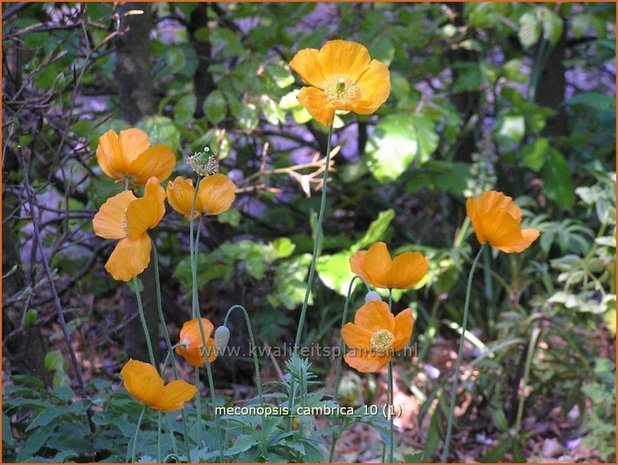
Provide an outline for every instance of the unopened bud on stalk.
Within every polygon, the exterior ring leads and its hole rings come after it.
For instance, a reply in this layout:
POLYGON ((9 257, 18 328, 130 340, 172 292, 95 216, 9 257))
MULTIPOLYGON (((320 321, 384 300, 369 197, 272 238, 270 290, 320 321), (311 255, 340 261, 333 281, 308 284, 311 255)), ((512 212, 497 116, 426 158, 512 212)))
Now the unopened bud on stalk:
POLYGON ((376 301, 381 302, 382 300, 381 296, 376 292, 374 291, 370 291, 366 294, 365 298, 365 302, 367 303, 372 301, 376 301))
POLYGON ((228 327, 224 326, 220 326, 215 330, 214 337, 217 355, 222 355, 224 351, 227 346, 230 336, 230 332, 228 327))

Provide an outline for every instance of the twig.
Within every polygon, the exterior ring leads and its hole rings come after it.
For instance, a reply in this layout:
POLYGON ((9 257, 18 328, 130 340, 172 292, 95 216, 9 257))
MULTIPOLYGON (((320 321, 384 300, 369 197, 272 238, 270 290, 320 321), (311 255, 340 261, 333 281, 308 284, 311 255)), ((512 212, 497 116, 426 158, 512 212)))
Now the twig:
MULTIPOLYGON (((21 159, 24 173, 24 184, 28 198, 29 207, 32 218, 33 229, 33 233, 41 258, 41 262, 48 280, 53 298, 53 303, 64 338, 69 352, 71 363, 75 372, 80 391, 80 395, 83 399, 87 398, 82 372, 74 350, 72 344, 72 339, 68 330, 59 296, 57 291, 51 270, 40 235, 38 219, 34 213, 34 198, 32 189, 29 180, 29 167, 25 160, 21 159)), ((92 419, 92 411, 88 407, 87 412, 89 425, 92 435, 95 431, 95 427, 92 419)))

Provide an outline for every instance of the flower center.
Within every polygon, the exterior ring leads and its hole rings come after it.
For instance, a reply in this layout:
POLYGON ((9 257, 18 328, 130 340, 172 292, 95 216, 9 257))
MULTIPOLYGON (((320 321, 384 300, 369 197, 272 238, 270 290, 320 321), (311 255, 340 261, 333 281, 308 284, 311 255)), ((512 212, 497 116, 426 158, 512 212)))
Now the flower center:
POLYGON ((392 345, 395 340, 394 334, 388 330, 385 329, 375 332, 371 338, 370 345, 371 343, 371 349, 380 353, 384 353, 391 349, 392 345))
POLYGON ((336 106, 346 106, 357 102, 360 98, 360 90, 350 78, 344 75, 334 75, 327 80, 324 87, 324 91, 329 102, 330 102, 336 106))

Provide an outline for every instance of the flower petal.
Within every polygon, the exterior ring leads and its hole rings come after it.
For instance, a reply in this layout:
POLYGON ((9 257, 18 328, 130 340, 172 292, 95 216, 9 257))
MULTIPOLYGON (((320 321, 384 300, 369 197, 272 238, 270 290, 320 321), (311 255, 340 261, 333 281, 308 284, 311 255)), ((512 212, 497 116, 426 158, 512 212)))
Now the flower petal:
POLYGON ((408 343, 413 332, 414 320, 411 309, 407 308, 395 316, 395 330, 394 332, 395 340, 393 344, 393 350, 396 351, 402 350, 408 343))
POLYGON ((335 108, 328 100, 324 92, 314 87, 302 87, 297 98, 303 107, 306 108, 313 118, 320 123, 326 126, 328 126, 332 124, 335 113, 335 108))
POLYGON ((130 203, 137 199, 133 193, 127 190, 115 195, 107 200, 101 207, 93 219, 93 228, 96 235, 106 239, 120 239, 127 237, 126 218, 126 211, 130 203))
POLYGON ((165 213, 165 203, 166 193, 157 177, 153 176, 147 182, 145 186, 144 193, 144 197, 146 197, 154 199, 156 203, 156 208, 157 212, 155 216, 153 216, 153 221, 149 227, 151 229, 157 226, 163 217, 165 213))
POLYGON ((366 348, 366 349, 370 348, 373 332, 354 323, 346 323, 342 329, 342 337, 346 345, 349 347, 357 349, 366 348))
POLYGON ((382 63, 376 60, 372 60, 366 72, 364 72, 356 84, 360 91, 360 100, 350 108, 357 114, 370 114, 375 112, 388 98, 390 94, 390 73, 388 67, 382 63))
POLYGON ((389 309, 388 304, 382 301, 371 301, 364 304, 356 313, 354 320, 355 324, 371 332, 372 334, 380 330, 385 329, 391 332, 394 331, 395 320, 393 315, 389 309))
POLYGON ((394 258, 392 266, 388 274, 388 287, 404 290, 414 286, 423 278, 427 270, 429 262, 425 256, 418 252, 406 252, 394 258))
POLYGON ((325 43, 319 52, 317 58, 321 66, 324 76, 328 77, 334 75, 344 75, 356 82, 367 69, 371 61, 369 53, 366 47, 358 43, 344 40, 333 40, 325 43))
POLYGON ((184 403, 192 399, 197 392, 197 387, 182 380, 175 380, 164 386, 162 394, 157 401, 153 408, 163 411, 173 411, 181 409, 184 405, 184 403))
POLYGON ((538 238, 540 234, 539 230, 532 228, 527 229, 523 229, 521 232, 522 238, 507 245, 499 246, 495 246, 500 250, 506 253, 520 253, 526 249, 538 238))
POLYGON ((156 145, 141 153, 129 166, 130 174, 136 183, 143 185, 147 182, 149 178, 154 176, 161 182, 170 176, 176 164, 176 158, 171 148, 166 145, 156 145))
POLYGON ((119 132, 119 142, 123 157, 127 164, 129 165, 136 159, 146 150, 150 147, 148 136, 143 130, 136 128, 125 129, 119 132))
POLYGON ((120 375, 127 390, 134 398, 140 402, 150 406, 154 406, 162 394, 164 384, 155 367, 150 364, 131 359, 123 366, 120 375))
POLYGON ((345 354, 344 359, 348 365, 357 370, 364 373, 376 372, 380 370, 387 365, 391 358, 390 356, 372 357, 364 357, 345 354))
POLYGON ((470 219, 472 226, 478 241, 482 245, 486 244, 488 240, 481 220, 479 215, 478 200, 472 197, 466 198, 466 209, 467 215, 470 219))
POLYGON ((182 346, 178 346, 176 349, 176 353, 185 359, 190 365, 201 368, 205 365, 205 360, 204 355, 208 353, 208 358, 211 363, 217 358, 217 350, 215 341, 212 337, 207 340, 207 349, 204 351, 201 342, 199 347, 186 349, 182 346))
POLYGON ((106 263, 105 268, 112 276, 115 280, 128 281, 142 273, 150 261, 151 243, 149 236, 147 234, 143 234, 133 239, 125 238, 120 240, 106 263))
POLYGON ((198 190, 198 197, 200 201, 200 206, 203 212, 207 215, 217 215, 229 209, 234 201, 235 197, 236 186, 230 178, 222 174, 216 174, 207 177, 201 181, 198 190))
POLYGON ((304 82, 312 86, 323 89, 326 78, 319 61, 318 56, 319 51, 316 49, 303 49, 296 53, 296 54, 290 62, 289 65, 296 73, 300 75, 304 82))
POLYGON ((98 163, 104 173, 110 177, 117 180, 121 180, 127 175, 128 169, 128 164, 124 157, 119 138, 115 131, 109 130, 100 137, 96 153, 98 163))
POLYGON ((392 265, 392 261, 386 245, 384 242, 379 242, 374 244, 369 248, 364 257, 362 268, 369 284, 377 287, 388 288, 388 284, 389 272, 392 265))
MULTIPOLYGON (((203 347, 201 334, 199 326, 199 320, 195 318, 184 323, 179 334, 179 343, 184 347, 188 349, 195 349, 203 347)), ((214 325, 206 318, 202 318, 202 328, 204 332, 204 338, 208 341, 214 329, 214 325)))
POLYGON ((509 214, 517 221, 520 221, 522 217, 522 212, 518 205, 513 200, 511 197, 507 196, 501 192, 495 191, 486 191, 479 195, 478 200, 477 200, 481 214, 488 214, 493 211, 500 208, 506 209, 509 214))
MULTIPOLYGON (((187 217, 190 217, 192 204, 195 190, 191 179, 186 179, 179 176, 173 181, 168 182, 166 189, 167 199, 169 203, 175 211, 187 217)), ((201 204, 198 196, 196 198, 196 202, 194 216, 199 216, 201 209, 201 204)))
POLYGON ((349 262, 352 273, 362 278, 366 281, 368 281, 363 271, 362 267, 366 251, 357 251, 350 257, 349 262))

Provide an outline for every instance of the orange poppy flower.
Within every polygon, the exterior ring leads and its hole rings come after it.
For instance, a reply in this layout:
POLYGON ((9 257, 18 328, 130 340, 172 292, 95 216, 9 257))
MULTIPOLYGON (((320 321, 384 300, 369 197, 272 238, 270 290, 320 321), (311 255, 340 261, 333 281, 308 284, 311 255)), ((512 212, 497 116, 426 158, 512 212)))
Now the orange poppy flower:
POLYGON ((205 353, 208 353, 209 362, 213 362, 217 357, 215 340, 211 336, 215 326, 206 318, 202 318, 202 325, 204 332, 204 336, 207 342, 207 350, 203 348, 201 333, 199 327, 198 319, 196 318, 184 323, 181 329, 179 339, 179 343, 175 350, 177 354, 184 358, 188 362, 192 365, 198 367, 203 367, 205 363, 205 353))
POLYGON ((166 411, 175 411, 183 408, 184 403, 192 399, 197 391, 196 387, 182 380, 176 380, 165 385, 163 380, 155 368, 150 364, 132 359, 130 359, 124 366, 120 374, 126 389, 135 399, 155 410, 166 411))
POLYGON ((414 319, 409 308, 394 316, 385 302, 381 301, 368 301, 356 312, 354 323, 346 323, 342 329, 342 336, 347 346, 352 350, 344 356, 346 363, 361 372, 377 372, 391 360, 393 353, 404 348, 409 341, 413 331, 414 319))
POLYGON ((518 253, 528 248, 539 236, 539 230, 533 228, 521 229, 522 212, 512 198, 496 191, 488 191, 483 193, 477 198, 470 197, 466 201, 467 214, 470 219, 478 241, 482 244, 489 242, 491 246, 506 253, 518 253))
POLYGON ((358 43, 342 40, 327 41, 321 49, 304 49, 299 51, 290 62, 290 67, 299 74, 308 87, 303 87, 298 95, 298 99, 302 106, 306 108, 315 120, 327 126, 332 124, 336 110, 351 111, 363 115, 374 113, 386 100, 390 93, 390 74, 386 65, 370 58, 367 48, 358 43))
POLYGON ((385 243, 379 242, 374 244, 366 251, 358 251, 349 260, 352 272, 362 278, 369 284, 377 288, 400 289, 404 290, 414 286, 422 279, 428 268, 429 259, 418 252, 406 252, 392 259, 385 243))
POLYGON ((146 231, 157 226, 165 213, 164 201, 165 197, 165 192, 159 184, 158 179, 153 175, 146 184, 143 197, 137 199, 132 191, 124 191, 108 199, 101 207, 93 219, 93 228, 96 235, 106 239, 115 239, 120 240, 109 258, 105 267, 115 280, 128 281, 142 273, 150 262, 151 244, 150 239, 146 231))
MULTIPOLYGON (((222 174, 216 174, 206 177, 200 182, 194 208, 195 216, 202 214, 209 215, 217 215, 229 209, 235 199, 236 186, 230 178, 222 174)), ((168 201, 174 210, 187 217, 190 217, 192 204, 195 191, 192 180, 181 177, 177 177, 174 181, 169 182, 166 189, 168 201)))
POLYGON ((99 143, 96 154, 98 163, 104 173, 118 181, 123 181, 128 178, 137 185, 144 185, 153 175, 161 182, 169 177, 175 167, 176 161, 175 155, 169 146, 160 144, 151 147, 147 134, 143 130, 132 128, 117 133, 111 130, 103 134, 99 139, 99 143))

